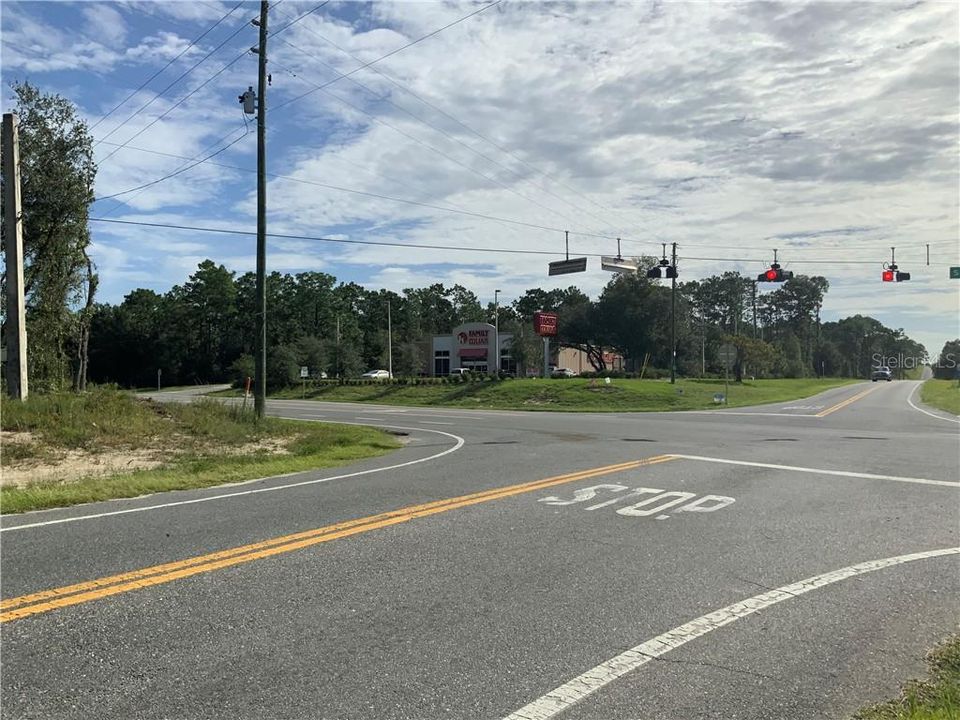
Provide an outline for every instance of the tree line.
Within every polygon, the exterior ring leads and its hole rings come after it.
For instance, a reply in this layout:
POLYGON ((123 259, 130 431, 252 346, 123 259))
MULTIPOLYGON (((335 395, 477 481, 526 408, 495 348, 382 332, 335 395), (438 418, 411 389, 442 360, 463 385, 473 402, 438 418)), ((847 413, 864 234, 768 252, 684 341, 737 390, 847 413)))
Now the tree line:
MULTIPOLYGON (((483 304, 473 292, 460 285, 435 284, 396 292, 340 282, 332 275, 320 272, 285 274, 275 272, 267 275, 268 384, 273 388, 297 382, 301 365, 316 374, 345 377, 388 365, 388 310, 392 320, 393 367, 396 375, 418 375, 431 366, 433 357, 425 357, 425 341, 467 322, 493 322, 497 312, 502 333, 513 333, 512 355, 521 372, 542 366, 542 346, 534 331, 533 316, 537 310, 555 311, 560 315, 558 345, 583 350, 596 372, 608 371, 607 353, 623 355, 628 372, 646 367, 664 369, 670 365, 670 289, 637 273, 614 276, 594 301, 576 287, 554 290, 530 289, 508 305, 483 304)), ((758 293, 754 281, 734 271, 677 285, 677 371, 688 378, 724 372, 717 348, 727 342, 738 348, 734 374, 741 377, 867 376, 878 356, 928 359, 924 348, 899 329, 888 328, 874 318, 860 315, 823 323, 819 316, 829 284, 823 277, 798 275, 773 291, 758 293)), ((204 260, 186 282, 162 294, 142 288, 129 293, 119 305, 95 304, 91 315, 90 368, 91 378, 131 386, 152 386, 160 370, 163 384, 236 381, 252 375, 255 331, 255 274, 237 274, 211 260, 204 260)))

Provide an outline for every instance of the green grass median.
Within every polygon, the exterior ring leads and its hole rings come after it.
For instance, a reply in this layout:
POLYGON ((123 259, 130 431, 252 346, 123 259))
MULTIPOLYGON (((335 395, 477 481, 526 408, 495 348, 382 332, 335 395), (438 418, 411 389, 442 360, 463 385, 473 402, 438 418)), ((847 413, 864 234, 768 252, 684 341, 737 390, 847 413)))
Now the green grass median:
POLYGON ((960 635, 949 640, 931 652, 928 657, 930 676, 927 680, 909 682, 903 688, 900 698, 862 710, 855 716, 855 720, 955 720, 960 717, 960 635))
POLYGON ((340 465, 384 454, 401 446, 395 437, 374 428, 266 418, 257 419, 250 410, 209 399, 187 404, 151 402, 106 386, 81 394, 32 395, 26 402, 4 401, 2 407, 3 440, 0 449, 4 477, 0 492, 0 513, 13 513, 174 490, 183 490, 340 465))
MULTIPOLYGON (((397 405, 516 410, 608 412, 693 410, 722 407, 714 397, 725 392, 724 380, 683 379, 672 385, 664 380, 611 379, 609 384, 602 379, 567 378, 563 379, 515 379, 436 384, 422 381, 418 384, 406 384, 402 382, 339 385, 330 382, 287 389, 271 396, 279 398, 303 398, 343 402, 378 403, 397 405)), ((746 381, 741 384, 729 383, 726 407, 734 407, 794 400, 857 381, 848 379, 780 379, 746 381)))
POLYGON ((920 396, 923 403, 942 410, 960 416, 960 382, 953 380, 931 379, 922 384, 920 396))

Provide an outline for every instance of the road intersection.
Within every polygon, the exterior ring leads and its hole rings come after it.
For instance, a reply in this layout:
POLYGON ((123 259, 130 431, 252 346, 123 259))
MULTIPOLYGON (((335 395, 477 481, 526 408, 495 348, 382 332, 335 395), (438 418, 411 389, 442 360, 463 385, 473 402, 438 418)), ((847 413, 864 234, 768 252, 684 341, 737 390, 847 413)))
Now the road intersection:
POLYGON ((914 382, 841 387, 809 399, 753 408, 680 413, 604 414, 481 411, 270 400, 268 412, 286 417, 377 425, 405 435, 406 446, 395 454, 346 468, 8 517, 2 520, 2 695, 5 717, 206 718, 810 718, 847 716, 863 703, 891 696, 902 679, 922 672, 923 651, 954 630, 960 617, 960 464, 957 420, 916 404, 914 382))

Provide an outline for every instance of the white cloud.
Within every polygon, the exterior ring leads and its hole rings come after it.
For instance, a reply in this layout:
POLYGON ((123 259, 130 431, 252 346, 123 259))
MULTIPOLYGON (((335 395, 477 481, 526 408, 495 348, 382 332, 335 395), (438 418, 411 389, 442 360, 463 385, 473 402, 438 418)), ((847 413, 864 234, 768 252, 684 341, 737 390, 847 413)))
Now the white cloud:
POLYGON ((154 35, 145 37, 136 46, 128 47, 124 52, 126 58, 140 62, 165 62, 173 59, 184 53, 184 58, 188 59, 200 53, 199 49, 192 47, 189 52, 183 53, 190 45, 190 40, 168 31, 161 31, 154 35))
MULTIPOLYGON (((927 281, 922 251, 929 242, 935 263, 957 263, 958 215, 958 7, 950 3, 685 4, 681 3, 505 3, 394 55, 375 66, 438 107, 428 107, 370 69, 352 76, 372 93, 345 79, 288 106, 283 102, 335 77, 328 65, 347 72, 478 8, 473 5, 400 2, 332 5, 304 19, 271 41, 269 170, 304 181, 361 190, 364 196, 275 177, 268 189, 271 231, 407 243, 550 250, 554 257, 336 245, 278 247, 276 260, 288 265, 370 273, 373 283, 461 282, 482 295, 500 289, 577 284, 596 294, 610 277, 594 270, 581 277, 546 278, 545 263, 563 253, 561 228, 624 237, 624 254, 659 253, 659 242, 679 242, 684 278, 736 268, 758 273, 776 246, 797 271, 822 273, 832 281, 825 313, 876 313, 885 324, 953 335, 957 308, 950 288, 927 281), (548 232, 372 197, 391 196, 557 228, 548 232), (891 247, 916 280, 889 291, 876 276, 891 247), (802 265, 804 259, 860 260, 862 266, 802 265), (495 146, 442 113, 464 120, 495 146), (352 59, 319 38, 318 34, 356 55, 352 59), (284 37, 316 57, 311 58, 281 42, 284 37), (361 107, 383 122, 377 123, 342 101, 361 107)), ((131 208, 149 214, 168 212, 195 224, 237 222, 249 227, 256 211, 252 176, 205 165, 129 198, 131 208)), ((132 144, 189 157, 240 122, 234 96, 253 79, 252 62, 220 78, 132 144)), ((227 11, 226 5, 188 2, 130 6, 174 22, 176 34, 153 28, 126 48, 84 47, 73 61, 79 68, 135 60, 157 64, 181 51, 187 38, 227 11)), ((13 25, 20 50, 5 50, 4 66, 62 67, 73 41, 66 30, 39 22, 20 7, 13 25)), ((101 167, 97 192, 110 193, 169 173, 180 161, 124 150, 101 167)), ((573 234, 571 252, 614 253, 614 241, 573 234)), ((253 167, 253 137, 216 159, 253 167)), ((274 29, 313 5, 289 0, 274 10, 274 29)), ((133 123, 110 140, 129 137, 140 125, 133 123)), ((163 101, 142 122, 170 107, 163 101)))
POLYGON ((83 4, 82 13, 85 20, 85 33, 89 39, 106 42, 104 43, 111 47, 121 46, 126 38, 127 32, 126 24, 122 16, 113 5, 105 2, 92 2, 83 4))
POLYGON ((226 14, 233 3, 228 4, 214 0, 205 0, 201 3, 194 0, 127 0, 119 3, 145 14, 167 17, 186 22, 200 22, 217 19, 226 14))

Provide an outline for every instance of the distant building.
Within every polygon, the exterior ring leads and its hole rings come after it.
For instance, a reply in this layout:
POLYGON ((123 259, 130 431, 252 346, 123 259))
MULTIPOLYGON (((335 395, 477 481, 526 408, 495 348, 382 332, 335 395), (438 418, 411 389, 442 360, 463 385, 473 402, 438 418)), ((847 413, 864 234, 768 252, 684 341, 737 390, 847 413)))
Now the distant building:
MULTIPOLYGON (((450 335, 434 336, 432 340, 432 363, 428 374, 435 376, 444 376, 461 369, 479 373, 493 373, 497 371, 498 364, 496 360, 496 327, 488 323, 467 323, 453 329, 450 335)), ((513 334, 501 332, 499 337, 500 353, 499 368, 501 372, 514 373, 516 368, 510 353, 513 334)))
MULTIPOLYGON (((559 368, 567 368, 578 373, 593 372, 593 368, 586 353, 578 349, 565 347, 556 352, 551 353, 554 360, 553 364, 559 368)), ((611 352, 604 352, 603 357, 607 370, 624 370, 624 360, 622 355, 611 352)))
MULTIPOLYGON (((454 328, 450 334, 434 336, 424 343, 424 363, 423 374, 433 376, 444 376, 452 374, 462 369, 478 373, 495 373, 498 366, 496 359, 496 329, 492 324, 479 322, 465 324, 454 328)), ((572 369, 578 373, 594 371, 585 352, 571 348, 558 348, 552 342, 550 366, 572 369)), ((499 338, 500 351, 499 366, 500 372, 515 374, 518 369, 511 352, 513 333, 501 332, 499 338)), ((604 352, 604 360, 608 370, 622 370, 624 366, 622 355, 604 352)), ((526 373, 538 375, 542 372, 541 368, 528 367, 526 373)))

